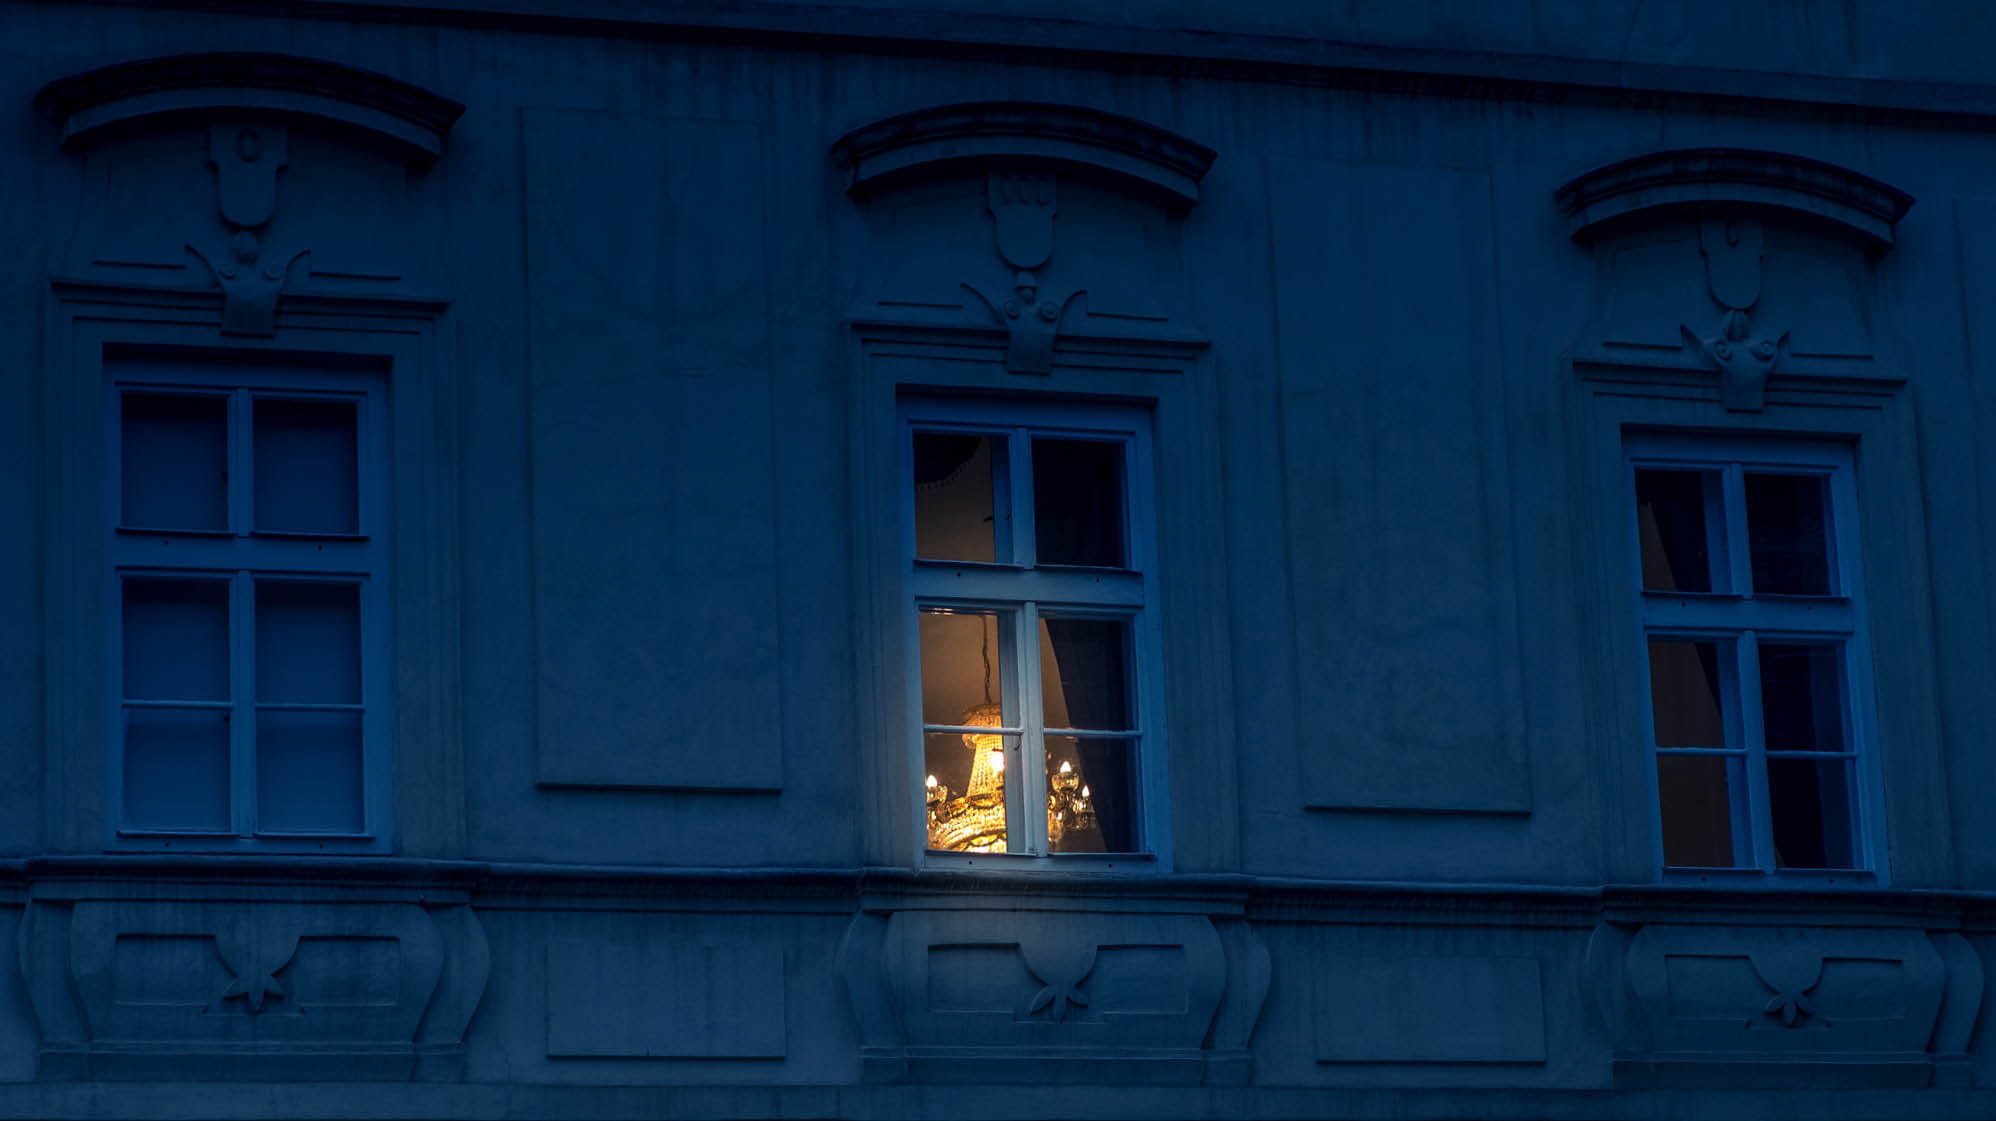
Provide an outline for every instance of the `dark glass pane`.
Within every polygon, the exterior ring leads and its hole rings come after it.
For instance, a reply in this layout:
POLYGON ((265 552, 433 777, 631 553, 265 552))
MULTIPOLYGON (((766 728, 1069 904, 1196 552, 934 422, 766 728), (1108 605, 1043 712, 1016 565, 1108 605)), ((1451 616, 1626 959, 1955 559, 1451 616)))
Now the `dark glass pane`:
POLYGON ((1854 868, 1849 764, 1846 759, 1795 758, 1769 758, 1768 777, 1772 832, 1778 868, 1854 868))
POLYGON ((1012 628, 1010 619, 988 612, 925 610, 918 612, 918 633, 921 656, 923 723, 948 725, 1001 724, 1007 660, 1004 654, 1012 628))
POLYGON ((272 398, 258 398, 254 403, 254 524, 260 531, 343 534, 358 533, 358 495, 357 410, 353 402, 272 398))
POLYGON ((258 829, 262 831, 360 834, 364 828, 362 785, 362 717, 358 711, 276 711, 259 711, 257 718, 258 829))
POLYGON ((1136 850, 1135 820, 1136 806, 1133 759, 1134 741, 1126 738, 1049 736, 1045 744, 1048 791, 1047 828, 1052 853, 1131 852, 1136 850))
POLYGON ((357 703, 362 700, 359 607, 359 588, 357 584, 259 581, 256 588, 256 692, 259 702, 357 703))
POLYGON ((1719 677, 1720 644, 1712 640, 1654 639, 1649 642, 1651 687, 1656 743, 1658 747, 1729 747, 1726 735, 1727 717, 1719 677))
POLYGON ((1004 437, 918 432, 913 437, 916 557, 989 563, 1000 559, 999 514, 1009 508, 1004 491, 1004 437))
POLYGON ((1643 589, 1658 591, 1710 592, 1715 589, 1711 525, 1720 507, 1719 475, 1715 472, 1649 469, 1637 469, 1635 475, 1643 589))
POLYGON ((1036 533, 1036 562, 1048 565, 1124 566, 1123 447, 1117 443, 1041 438, 1032 440, 1034 509, 1036 533))
POLYGON ((127 710, 123 766, 124 807, 123 826, 136 829, 230 831, 230 754, 228 712, 222 709, 160 709, 132 708, 127 710))
POLYGON ((1736 864, 1733 833, 1734 789, 1739 764, 1734 757, 1697 755, 1661 755, 1657 761, 1664 864, 1674 867, 1730 867, 1736 864))
POLYGON ((1839 647, 1827 644, 1782 644, 1762 643, 1759 652, 1765 744, 1771 750, 1792 749, 1843 750, 1845 742, 1839 647))
POLYGON ((924 788, 928 849, 965 852, 1007 852, 1007 826, 1005 800, 1006 748, 1015 747, 1017 738, 990 734, 927 733, 924 737, 924 788))
POLYGON ((123 694, 131 700, 228 700, 231 696, 229 676, 229 584, 219 580, 176 580, 128 578, 123 581, 124 613, 123 694))
POLYGON ((1826 480, 1819 476, 1749 473, 1744 479, 1753 585, 1755 594, 1824 595, 1831 593, 1826 526, 1826 480))
POLYGON ((1126 659, 1129 623, 1124 620, 1041 618, 1040 650, 1044 726, 1051 728, 1127 730, 1135 726, 1129 707, 1129 685, 1126 659))
POLYGON ((219 396, 168 395, 127 392, 122 397, 121 525, 134 528, 221 531, 227 530, 227 479, 228 465, 227 398, 219 396))

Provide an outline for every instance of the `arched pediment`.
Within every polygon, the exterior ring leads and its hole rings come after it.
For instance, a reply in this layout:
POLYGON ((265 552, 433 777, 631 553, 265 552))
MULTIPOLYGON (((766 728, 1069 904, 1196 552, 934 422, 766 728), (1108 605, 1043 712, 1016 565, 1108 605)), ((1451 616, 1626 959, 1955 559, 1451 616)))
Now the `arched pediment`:
POLYGON ((862 127, 843 136, 831 147, 834 158, 848 173, 848 190, 862 195, 901 181, 995 169, 1073 170, 1111 182, 1179 211, 1197 203, 1199 182, 1213 162, 1216 152, 1191 140, 1139 120, 1084 107, 1028 102, 982 102, 935 107, 895 116, 862 127))
POLYGON ((1868 176, 1821 161, 1774 152, 1718 148, 1696 148, 1653 153, 1614 163, 1579 176, 1559 188, 1555 195, 1575 237, 1592 236, 1598 227, 1653 212, 1787 211, 1824 220, 1878 249, 1894 243, 1894 226, 1915 201, 1910 195, 1868 176))
POLYGON ((211 53, 153 58, 117 64, 50 82, 36 99, 59 117, 64 146, 88 146, 104 134, 133 129, 161 119, 251 114, 286 120, 314 120, 355 132, 411 163, 426 166, 439 156, 445 134, 463 111, 464 106, 398 79, 322 60, 263 53, 211 53))

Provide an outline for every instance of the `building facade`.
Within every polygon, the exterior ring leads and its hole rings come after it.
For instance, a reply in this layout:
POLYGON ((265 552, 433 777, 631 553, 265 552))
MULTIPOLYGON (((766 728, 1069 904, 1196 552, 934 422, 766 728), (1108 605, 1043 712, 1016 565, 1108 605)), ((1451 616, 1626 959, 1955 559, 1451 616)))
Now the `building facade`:
POLYGON ((8 409, 0 428, 0 950, 0 1117, 1987 1117, 1996 1112, 1996 1047, 1978 1027, 1996 935, 1996 566, 1996 141, 1995 16, 1945 0, 1156 5, 951 0, 84 4, 0 2, 0 230, 18 265, 0 281, 8 409))

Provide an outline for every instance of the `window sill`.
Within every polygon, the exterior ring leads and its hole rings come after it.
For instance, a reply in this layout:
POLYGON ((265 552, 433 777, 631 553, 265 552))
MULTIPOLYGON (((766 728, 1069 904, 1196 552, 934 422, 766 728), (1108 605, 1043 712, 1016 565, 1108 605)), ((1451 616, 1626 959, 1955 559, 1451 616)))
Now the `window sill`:
POLYGON ((1661 870, 1659 883, 1666 886, 1694 886, 1726 891, 1806 891, 1828 889, 1883 889, 1886 885, 1876 872, 1862 869, 1783 869, 1770 871, 1754 868, 1685 868, 1669 867, 1661 870))
POLYGON ((1148 853, 1109 854, 1071 853, 1039 856, 1003 853, 959 853, 924 849, 919 867, 926 869, 998 875, 1025 874, 1044 876, 1146 877, 1161 875, 1164 870, 1155 856, 1148 853))
POLYGON ((390 847, 385 838, 370 835, 292 834, 245 837, 227 834, 148 832, 118 833, 106 850, 108 855, 183 854, 191 856, 259 855, 282 856, 359 856, 390 853, 390 847))

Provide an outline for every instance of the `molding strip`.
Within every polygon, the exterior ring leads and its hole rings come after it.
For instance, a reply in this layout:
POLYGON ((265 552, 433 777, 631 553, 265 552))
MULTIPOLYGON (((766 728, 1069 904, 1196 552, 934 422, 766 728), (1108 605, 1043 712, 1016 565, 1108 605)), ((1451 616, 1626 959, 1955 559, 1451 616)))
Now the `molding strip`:
POLYGON ((465 109, 461 104, 388 76, 322 60, 263 53, 209 53, 152 58, 119 64, 52 81, 37 94, 37 103, 51 109, 60 120, 64 147, 88 146, 106 133, 166 117, 208 117, 219 111, 264 114, 280 118, 320 120, 357 130, 415 165, 427 166, 440 156, 445 134, 465 109))
POLYGON ((1725 148, 1698 148, 1651 153, 1584 173, 1559 188, 1554 198, 1569 221, 1571 236, 1590 237, 1598 226, 1634 215, 1668 208, 1713 211, 1740 208, 1775 208, 1815 215, 1847 230, 1875 248, 1893 245, 1895 224, 1914 203, 1913 197, 1876 179, 1824 162, 1783 153, 1725 148))
POLYGON ((848 172, 848 191, 861 195, 905 179, 1001 167, 1065 165, 1104 176, 1179 211, 1197 204, 1199 183, 1216 157, 1213 149, 1142 121, 1081 106, 1023 102, 981 102, 932 107, 888 118, 849 132, 832 145, 833 160, 848 172))

